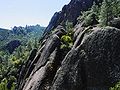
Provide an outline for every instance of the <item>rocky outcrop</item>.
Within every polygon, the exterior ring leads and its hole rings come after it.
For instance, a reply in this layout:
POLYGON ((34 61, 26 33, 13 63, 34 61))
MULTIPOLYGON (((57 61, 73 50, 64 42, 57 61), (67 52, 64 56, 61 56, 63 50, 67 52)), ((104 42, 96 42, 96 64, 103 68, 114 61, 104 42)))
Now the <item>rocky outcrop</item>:
POLYGON ((76 41, 74 43, 73 47, 64 57, 64 59, 62 55, 65 52, 61 51, 60 47, 61 43, 60 38, 65 32, 60 32, 64 30, 58 30, 53 33, 46 41, 43 46, 45 47, 42 50, 37 53, 33 61, 36 60, 36 63, 34 63, 34 68, 28 76, 28 77, 23 78, 26 80, 23 86, 18 90, 108 90, 110 86, 111 86, 115 83, 120 80, 120 64, 119 66, 120 60, 119 62, 120 56, 120 50, 119 52, 120 46, 119 48, 120 42, 120 30, 115 28, 109 27, 108 27, 104 29, 93 28, 91 33, 88 33, 86 28, 78 34, 77 37, 76 41), (77 38, 81 36, 82 35, 84 35, 80 38, 77 38), (80 43, 78 39, 82 39, 80 41, 80 43), (78 41, 79 43, 76 42, 78 41))
POLYGON ((119 60, 120 51, 119 53, 120 38, 119 40, 120 34, 120 30, 119 30, 115 28, 107 28, 104 30, 100 30, 93 33, 89 36, 83 44, 84 51, 86 54, 87 59, 84 60, 85 64, 86 72, 87 86, 88 90, 94 87, 95 88, 101 88, 103 90, 106 88, 108 89, 109 86, 116 82, 120 80, 120 74, 119 76, 120 71, 119 60))
POLYGON ((58 20, 60 16, 60 12, 56 12, 51 19, 51 21, 50 21, 48 26, 46 28, 45 32, 50 32, 50 30, 51 30, 58 26, 58 24, 57 20, 58 20))
POLYGON ((21 89, 25 83, 25 79, 29 77, 30 74, 34 68, 34 63, 31 63, 34 59, 37 53, 37 50, 35 49, 34 48, 31 52, 31 53, 28 59, 25 64, 22 64, 18 72, 19 73, 18 76, 18 82, 17 80, 19 88, 18 86, 17 88, 21 89))
MULTIPOLYGON (((62 60, 62 58, 60 57, 62 54, 60 50, 60 44, 61 46, 60 40, 61 36, 65 34, 66 34, 66 33, 62 27, 58 27, 54 33, 53 31, 53 34, 42 44, 40 49, 36 55, 35 58, 33 58, 30 65, 26 65, 30 67, 26 68, 29 70, 24 70, 25 68, 22 70, 27 72, 24 72, 24 75, 22 83, 20 79, 19 83, 20 81, 21 83, 19 85, 19 89, 17 90, 30 90, 28 89, 33 90, 39 90, 41 88, 41 90, 45 90, 46 86, 50 86, 54 77, 55 74, 58 68, 59 67, 62 60), (40 85, 41 87, 39 87, 40 85), (58 29, 60 30, 57 30, 58 29), (26 80, 28 81, 25 81, 26 80)), ((29 59, 28 60, 29 62, 29 59)))
POLYGON ((53 82, 53 87, 52 85, 51 90, 108 90, 111 85, 116 82, 120 80, 120 74, 119 76, 120 70, 119 59, 120 51, 119 53, 120 37, 120 30, 118 30, 114 28, 106 28, 108 29, 95 31, 86 38, 82 45, 77 47, 78 48, 73 49, 67 54, 62 63, 62 65, 58 71, 57 72, 53 82))
POLYGON ((53 29, 54 29, 59 25, 65 25, 65 22, 68 21, 73 23, 74 26, 77 22, 77 18, 80 14, 81 16, 81 11, 85 11, 89 9, 93 4, 93 2, 96 2, 96 4, 99 4, 103 1, 101 0, 71 0, 69 4, 64 6, 62 9, 62 11, 58 12, 55 13, 52 18, 50 22, 45 31, 45 33, 46 33, 52 30, 53 29))
POLYGON ((120 18, 115 18, 109 22, 109 24, 110 26, 115 27, 119 29, 120 29, 120 18))

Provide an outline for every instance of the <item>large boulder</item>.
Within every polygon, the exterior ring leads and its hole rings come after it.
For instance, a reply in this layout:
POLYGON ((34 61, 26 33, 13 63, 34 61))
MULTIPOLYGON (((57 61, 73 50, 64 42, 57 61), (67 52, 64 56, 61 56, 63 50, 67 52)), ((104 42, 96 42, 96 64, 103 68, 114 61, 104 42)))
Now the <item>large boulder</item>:
POLYGON ((110 24, 110 26, 115 27, 119 29, 120 29, 120 18, 114 18, 113 20, 109 22, 110 24))
POLYGON ((120 54, 120 30, 119 30, 115 28, 107 28, 104 30, 99 30, 94 32, 87 37, 84 41, 82 45, 77 47, 73 49, 67 54, 62 63, 62 65, 58 71, 57 72, 55 76, 51 90, 109 90, 110 86, 111 86, 115 83, 120 80, 120 56, 119 58, 120 54))
POLYGON ((87 59, 84 60, 85 66, 86 75, 86 79, 87 87, 91 90, 91 86, 93 88, 99 88, 96 90, 104 90, 106 88, 108 89, 110 86, 120 80, 120 48, 120 30, 115 28, 107 28, 104 30, 99 30, 91 34, 85 41, 82 46, 85 53, 85 55, 87 59), (100 89, 101 88, 103 89, 100 89))

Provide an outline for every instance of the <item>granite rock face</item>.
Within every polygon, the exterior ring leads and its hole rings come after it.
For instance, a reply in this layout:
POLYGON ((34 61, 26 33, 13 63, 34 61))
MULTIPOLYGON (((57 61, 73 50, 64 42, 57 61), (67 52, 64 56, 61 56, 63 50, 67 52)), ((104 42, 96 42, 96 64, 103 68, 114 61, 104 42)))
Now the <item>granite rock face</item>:
POLYGON ((53 82, 53 84, 50 90, 109 90, 109 87, 114 83, 120 80, 120 64, 119 66, 120 60, 119 62, 120 56, 120 50, 119 52, 120 46, 119 48, 120 42, 120 30, 113 28, 106 28, 105 30, 101 30, 95 31, 86 38, 81 46, 71 50, 66 56, 64 59, 60 68, 57 72, 53 82))
POLYGON ((120 29, 120 18, 115 18, 111 21, 110 22, 110 26, 115 27, 119 29, 120 29))
MULTIPOLYGON (((20 73, 24 74, 23 77, 19 82, 20 82, 18 87, 19 89, 17 90, 37 90, 41 89, 42 90, 46 90, 44 89, 50 87, 51 84, 55 74, 57 70, 61 63, 62 59, 61 57, 62 53, 60 49, 61 42, 60 41, 60 37, 65 34, 67 33, 63 30, 64 29, 59 27, 58 26, 59 30, 57 28, 57 31, 56 31, 52 34, 51 35, 47 40, 43 41, 44 42, 41 47, 36 54, 37 55, 33 57, 35 58, 29 59, 28 58, 28 62, 31 62, 30 66, 29 64, 26 71, 26 65, 23 65, 23 69, 20 73), (23 71, 25 72, 22 72, 23 71)), ((33 56, 35 51, 32 52, 30 57, 33 56)))
MULTIPOLYGON (((82 34, 84 34, 85 35, 80 38, 79 38, 81 42, 80 42, 65 55, 64 58, 62 57, 63 53, 60 48, 60 37, 55 34, 55 33, 47 40, 43 49, 44 50, 38 51, 38 52, 35 57, 37 57, 36 59, 36 63, 34 63, 34 68, 28 76, 23 79, 25 79, 24 83, 23 83, 19 85, 23 87, 17 90, 107 90, 115 83, 120 80, 120 56, 120 46, 119 48, 120 42, 120 30, 112 27, 107 27, 107 28, 99 30, 93 28, 93 32, 89 34, 82 33, 85 32, 84 30, 78 34, 81 34, 76 37, 78 37, 82 34), (38 56, 40 54, 39 58, 38 56), (53 46, 54 43, 54 48, 53 46)), ((78 42, 77 38, 75 42, 78 42)))
POLYGON ((98 31, 91 34, 86 40, 83 44, 84 51, 86 54, 87 59, 83 62, 85 62, 86 74, 87 83, 88 87, 105 87, 109 86, 108 87, 117 81, 119 81, 120 79, 120 64, 119 66, 120 60, 119 62, 120 58, 120 46, 119 48, 120 42, 120 30, 115 28, 107 28, 104 30, 98 30, 98 31))
POLYGON ((71 0, 69 4, 64 6, 62 9, 62 11, 58 12, 55 13, 52 18, 50 22, 45 31, 45 33, 51 31, 53 29, 54 29, 59 25, 65 25, 65 22, 68 21, 73 23, 74 26, 77 22, 77 18, 80 14, 81 16, 81 12, 84 11, 88 10, 93 4, 93 2, 97 2, 95 3, 98 4, 102 2, 102 0, 71 0))

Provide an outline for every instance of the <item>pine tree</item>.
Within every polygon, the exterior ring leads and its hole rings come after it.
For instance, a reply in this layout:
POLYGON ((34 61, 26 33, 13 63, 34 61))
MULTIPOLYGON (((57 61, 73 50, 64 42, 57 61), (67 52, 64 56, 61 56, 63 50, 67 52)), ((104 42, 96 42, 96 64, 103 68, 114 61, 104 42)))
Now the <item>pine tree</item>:
POLYGON ((30 40, 27 45, 27 48, 29 51, 32 50, 32 42, 30 40))
POLYGON ((101 26, 106 26, 110 23, 108 22, 113 19, 113 13, 112 4, 112 0, 104 0, 101 7, 99 19, 99 22, 101 26))
POLYGON ((112 5, 114 16, 114 17, 118 17, 120 14, 120 0, 112 0, 112 5))
POLYGON ((95 14, 98 15, 99 9, 98 4, 97 6, 95 2, 94 1, 90 11, 95 14))
POLYGON ((35 38, 34 43, 34 48, 38 48, 39 47, 38 43, 37 38, 35 38))

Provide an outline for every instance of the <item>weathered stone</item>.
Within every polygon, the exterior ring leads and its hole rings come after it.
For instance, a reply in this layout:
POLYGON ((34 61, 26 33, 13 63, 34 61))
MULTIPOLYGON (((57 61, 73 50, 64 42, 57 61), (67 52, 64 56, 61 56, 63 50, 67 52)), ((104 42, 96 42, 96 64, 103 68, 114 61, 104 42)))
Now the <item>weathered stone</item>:
POLYGON ((120 18, 114 18, 113 20, 109 22, 110 24, 110 26, 115 27, 119 29, 120 29, 120 18))
POLYGON ((58 26, 57 20, 58 20, 60 16, 60 12, 56 12, 51 19, 51 22, 50 20, 49 24, 45 30, 45 33, 44 34, 48 32, 58 26))
POLYGON ((80 14, 81 16, 81 11, 85 11, 89 9, 93 4, 93 2, 96 2, 96 4, 100 4, 99 3, 103 1, 101 0, 71 0, 69 4, 64 6, 62 9, 62 11, 58 12, 55 13, 52 18, 50 22, 45 31, 45 33, 51 31, 51 30, 56 28, 57 26, 63 24, 61 25, 65 25, 65 22, 68 21, 73 23, 74 26, 77 22, 77 18, 80 14))
POLYGON ((49 60, 47 60, 50 55, 55 49, 55 48, 60 46, 60 40, 58 36, 56 35, 52 35, 54 36, 51 36, 48 40, 45 45, 45 48, 44 48, 42 53, 41 54, 40 58, 37 63, 35 69, 35 71, 39 69, 41 66, 45 65, 45 63, 49 60))
POLYGON ((64 28, 63 26, 59 25, 53 32, 52 34, 56 34, 60 39, 62 36, 63 35, 67 34, 67 33, 64 28))
POLYGON ((94 31, 85 38, 83 42, 81 39, 81 42, 68 52, 64 59, 63 58, 59 59, 62 55, 60 51, 55 49, 60 47, 60 43, 58 44, 59 38, 55 36, 57 35, 50 37, 46 43, 45 42, 45 47, 41 53, 41 55, 37 60, 39 61, 35 64, 36 68, 31 73, 24 86, 25 87, 20 90, 109 90, 109 87, 115 83, 120 80, 120 50, 120 30, 115 28, 109 27, 107 27, 107 28, 99 30, 98 28, 96 31, 94 27, 93 29, 94 31), (62 65, 61 63, 62 60, 62 65))
POLYGON ((120 80, 120 64, 119 66, 120 60, 119 62, 120 56, 120 50, 119 52, 120 46, 119 48, 120 42, 120 30, 118 30, 114 28, 106 28, 105 30, 101 30, 95 31, 90 35, 88 36, 81 46, 76 48, 77 49, 73 49, 67 54, 62 63, 62 65, 58 71, 57 72, 53 82, 53 87, 52 85, 51 90, 109 90, 110 86, 120 80))
POLYGON ((81 32, 82 34, 82 31, 86 28, 82 27, 81 26, 79 23, 78 26, 77 24, 74 30, 74 34, 73 37, 74 41, 75 41, 77 37, 81 32))
MULTIPOLYGON (((83 79, 85 77, 84 70, 81 70, 85 68, 82 68, 84 64, 82 63, 85 63, 81 60, 80 59, 81 56, 79 54, 80 52, 78 50, 72 49, 67 55, 64 60, 63 59, 62 65, 57 72, 53 82, 53 85, 50 90, 84 90, 84 84, 85 86, 84 82, 87 80, 83 79)), ((81 52, 81 54, 85 55, 84 54, 84 53, 81 52)))
MULTIPOLYGON (((94 88, 100 87, 107 88, 111 86, 114 83, 120 80, 120 64, 119 66, 120 60, 119 62, 120 58, 120 46, 119 48, 120 42, 120 30, 113 28, 107 28, 104 30, 99 30, 93 33, 85 40, 83 44, 83 48, 86 54, 87 59, 85 61, 84 59, 86 71, 87 87, 96 87, 94 88)), ((97 89, 100 90, 105 90, 103 89, 97 89)))
POLYGON ((28 79, 23 89, 24 90, 30 90, 28 89, 33 90, 48 90, 50 87, 53 80, 54 76, 55 75, 57 70, 60 65, 61 60, 60 56, 59 49, 55 49, 48 59, 47 63, 38 70, 35 72, 34 73, 31 77, 30 75, 31 78, 28 79))
MULTIPOLYGON (((76 18, 78 14, 77 10, 81 11, 82 10, 86 10, 89 3, 89 0, 71 0, 70 4, 66 5, 60 13, 59 12, 60 16, 58 15, 56 20, 55 20, 57 26, 54 27, 57 29, 47 36, 46 35, 45 41, 44 43, 44 39, 41 47, 36 55, 27 72, 29 72, 27 77, 26 77, 24 82, 20 85, 23 87, 19 90, 109 90, 110 87, 115 83, 119 81, 120 81, 120 31, 118 28, 119 23, 114 24, 118 26, 108 27, 102 29, 96 26, 94 26, 86 28, 81 26, 80 24, 76 26, 75 30, 74 31, 74 41, 75 41, 72 49, 64 56, 62 51, 60 48, 61 43, 60 38, 62 35, 67 34, 62 26, 58 26, 57 24, 61 24, 61 23, 66 21, 69 20, 74 23, 76 22, 76 18)), ((92 1, 90 0, 90 4, 91 4, 93 0, 92 1)), ((54 26, 54 25, 50 27, 50 28, 54 26)), ((94 0, 97 1, 99 0, 94 0)))
MULTIPOLYGON (((36 55, 37 51, 38 50, 34 49, 31 51, 31 53, 28 59, 25 64, 26 65, 22 65, 20 70, 21 71, 17 73, 19 73, 18 78, 18 86, 21 86, 17 88, 19 89, 17 90, 21 90, 21 89, 23 86, 25 82, 24 80, 28 77, 31 72, 29 72, 29 68, 31 64, 31 63, 34 59, 36 55)), ((31 67, 30 70, 33 70, 31 67)))

